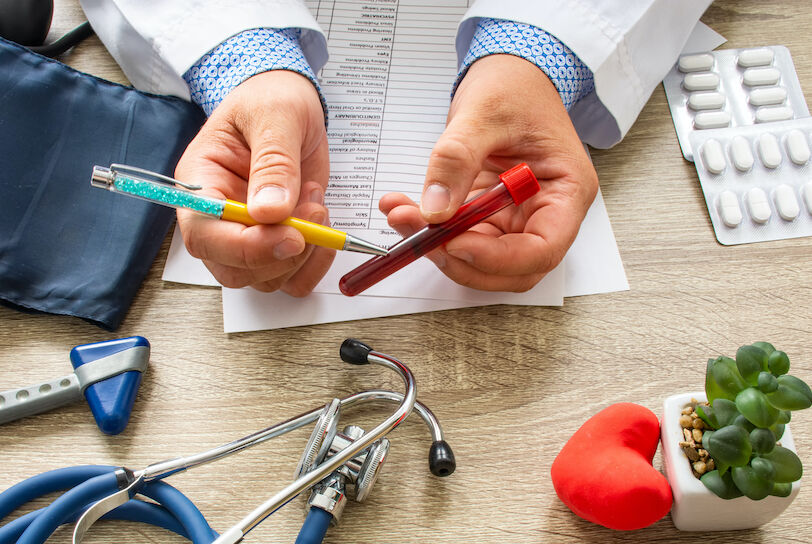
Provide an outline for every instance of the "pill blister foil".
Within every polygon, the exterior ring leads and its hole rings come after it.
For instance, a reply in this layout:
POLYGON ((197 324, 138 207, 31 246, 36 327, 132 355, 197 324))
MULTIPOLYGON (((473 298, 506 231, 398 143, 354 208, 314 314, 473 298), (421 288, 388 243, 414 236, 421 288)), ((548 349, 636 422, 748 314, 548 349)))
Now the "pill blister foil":
POLYGON ((689 143, 694 151, 694 161, 717 240, 723 245, 732 245, 763 241, 812 236, 812 159, 808 159, 801 165, 790 159, 788 148, 788 134, 798 130, 803 136, 803 143, 812 151, 812 118, 806 117, 787 121, 745 125, 735 127, 692 131, 689 135, 689 143), (719 203, 721 193, 729 191, 735 195, 741 214, 741 222, 737 225, 728 227, 723 219, 719 203), (754 158, 752 167, 745 171, 740 171, 734 164, 732 154, 732 142, 738 135, 745 139, 754 158), (748 205, 748 194, 757 187, 766 194, 769 211, 769 219, 763 223, 754 220, 748 205), (777 139, 781 162, 774 168, 766 167, 758 145, 763 134, 771 134, 777 139), (791 194, 798 207, 798 214, 792 221, 782 218, 778 208, 779 186, 788 186, 791 190, 784 189, 784 196, 791 194), (719 173, 713 173, 717 168, 708 165, 707 156, 703 151, 709 140, 716 140, 721 146, 724 167, 719 173))
MULTIPOLYGON (((686 160, 692 161, 694 153, 689 135, 717 129, 698 129, 695 125, 697 113, 724 112, 730 117, 728 127, 753 126, 756 122, 756 114, 758 107, 750 104, 750 95, 754 89, 764 89, 770 87, 780 87, 786 91, 786 99, 780 104, 765 107, 783 106, 790 110, 793 119, 808 117, 809 113, 789 50, 783 46, 765 46, 756 48, 718 50, 700 54, 711 55, 713 62, 709 69, 690 73, 713 73, 719 77, 719 85, 714 89, 707 89, 699 91, 687 91, 683 84, 686 74, 678 69, 679 61, 668 73, 663 82, 669 106, 682 152, 686 160), (775 68, 779 73, 779 79, 775 85, 749 86, 743 83, 746 68, 739 65, 738 60, 742 53, 761 49, 773 51, 772 62, 750 68, 775 68), (717 92, 724 96, 724 104, 719 108, 697 111, 688 106, 692 92, 717 92)), ((682 59, 696 55, 684 55, 682 59)), ((771 121, 766 124, 784 121, 771 121)))

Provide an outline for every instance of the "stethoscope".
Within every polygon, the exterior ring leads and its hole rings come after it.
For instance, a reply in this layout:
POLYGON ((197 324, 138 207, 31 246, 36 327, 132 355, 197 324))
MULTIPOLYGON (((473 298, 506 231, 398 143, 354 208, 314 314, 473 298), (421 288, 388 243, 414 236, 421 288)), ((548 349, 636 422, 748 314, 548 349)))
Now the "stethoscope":
POLYGON ((455 460, 437 419, 427 407, 416 400, 415 380, 410 370, 394 357, 381 353, 354 339, 346 339, 340 349, 341 360, 356 365, 377 364, 397 372, 405 383, 405 393, 381 390, 359 392, 342 399, 334 399, 322 408, 318 408, 229 443, 198 454, 157 462, 139 471, 114 466, 81 466, 59 469, 41 474, 19 483, 0 494, 0 519, 35 498, 57 491, 68 490, 48 506, 20 517, 0 528, 0 544, 10 542, 37 544, 44 543, 60 525, 77 520, 73 534, 73 544, 79 543, 91 525, 101 518, 137 521, 159 526, 182 535, 196 544, 229 544, 241 541, 243 537, 266 518, 306 489, 313 488, 308 502, 309 510, 296 542, 300 544, 321 543, 329 525, 338 521, 349 493, 359 503, 367 497, 378 476, 389 449, 389 441, 384 437, 404 420, 414 409, 429 427, 433 440, 429 455, 429 468, 436 476, 449 476, 455 469, 455 460), (178 472, 220 459, 314 422, 316 424, 297 467, 294 481, 265 501, 219 537, 192 502, 179 491, 161 480, 178 472), (368 433, 354 425, 338 431, 338 419, 342 408, 370 401, 381 401, 399 404, 394 412, 368 433), (150 498, 154 503, 135 499, 136 493, 150 498))

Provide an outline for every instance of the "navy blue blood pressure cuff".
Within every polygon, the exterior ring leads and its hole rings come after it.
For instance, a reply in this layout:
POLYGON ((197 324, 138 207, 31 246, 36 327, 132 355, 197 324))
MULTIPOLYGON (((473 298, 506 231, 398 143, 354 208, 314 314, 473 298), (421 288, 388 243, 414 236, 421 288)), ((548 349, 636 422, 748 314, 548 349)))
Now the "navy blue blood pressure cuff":
POLYGON ((121 163, 171 175, 182 152, 206 118, 198 107, 179 99, 154 96, 84 74, 0 38, 0 250, 0 301, 21 309, 81 317, 111 330, 118 327, 160 248, 174 215, 171 209, 90 187, 92 166, 121 163))

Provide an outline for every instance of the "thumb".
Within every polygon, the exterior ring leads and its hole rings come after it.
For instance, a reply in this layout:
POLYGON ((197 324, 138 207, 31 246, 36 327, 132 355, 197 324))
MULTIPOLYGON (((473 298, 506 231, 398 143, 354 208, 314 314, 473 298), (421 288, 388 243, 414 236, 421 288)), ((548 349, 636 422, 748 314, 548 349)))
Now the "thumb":
POLYGON ((420 209, 424 219, 430 223, 442 222, 450 218, 463 202, 469 193, 477 177, 482 170, 482 166, 496 144, 498 130, 483 130, 482 123, 473 118, 463 114, 457 114, 449 123, 433 148, 426 171, 426 178, 420 203, 420 209))
POLYGON ((247 209, 252 218, 261 223, 277 223, 290 216, 299 198, 301 178, 301 162, 302 128, 297 126, 284 126, 285 124, 294 125, 291 119, 286 124, 283 115, 272 121, 259 121, 259 125, 245 135, 246 141, 251 151, 247 196, 247 209))

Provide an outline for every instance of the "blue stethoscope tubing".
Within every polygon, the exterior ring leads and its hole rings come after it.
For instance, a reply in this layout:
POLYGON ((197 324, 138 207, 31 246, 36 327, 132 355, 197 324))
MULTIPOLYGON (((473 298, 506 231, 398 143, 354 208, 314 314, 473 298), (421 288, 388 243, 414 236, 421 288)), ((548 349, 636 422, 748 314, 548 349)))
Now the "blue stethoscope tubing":
MULTIPOLYGON (((0 544, 22 543, 27 544, 43 544, 60 525, 75 522, 84 509, 94 502, 118 490, 118 481, 114 472, 121 467, 98 465, 86 465, 53 470, 33 477, 14 486, 0 494, 0 520, 30 501, 53 492, 69 490, 47 507, 26 514, 0 527, 0 544)), ((209 525, 201 513, 189 499, 173 486, 160 480, 147 483, 139 493, 152 499, 157 503, 132 499, 106 514, 102 519, 113 519, 139 522, 157 526, 176 533, 196 544, 210 544, 219 536, 209 525)), ((312 507, 296 540, 296 544, 318 544, 322 542, 332 519, 331 513, 312 507)))
POLYGON ((330 513, 322 509, 315 507, 311 507, 294 544, 320 544, 322 543, 333 517, 330 513))
MULTIPOLYGON (((53 470, 30 478, 13 486, 0 494, 0 520, 21 506, 34 499, 57 491, 68 490, 48 506, 20 517, 0 528, 0 543, 43 544, 59 526, 74 520, 94 502, 119 490, 119 483, 115 473, 121 467, 100 465, 86 465, 53 470)), ((138 492, 156 502, 149 503, 136 499, 131 499, 106 515, 106 519, 121 519, 146 523, 170 530, 190 540, 195 544, 210 544, 218 537, 195 505, 184 495, 170 484, 159 480, 146 483, 138 492)))

